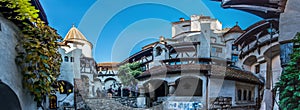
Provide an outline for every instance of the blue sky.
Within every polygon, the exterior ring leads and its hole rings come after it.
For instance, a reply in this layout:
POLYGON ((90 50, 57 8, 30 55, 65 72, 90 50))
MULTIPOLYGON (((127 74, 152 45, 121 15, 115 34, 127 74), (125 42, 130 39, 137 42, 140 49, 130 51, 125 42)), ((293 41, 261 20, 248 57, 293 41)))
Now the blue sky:
POLYGON ((108 62, 113 61, 120 62, 132 54, 139 51, 141 47, 156 40, 161 36, 171 38, 171 22, 178 21, 178 18, 183 17, 188 19, 190 15, 196 14, 197 15, 207 15, 217 19, 222 22, 224 28, 234 26, 237 21, 243 30, 250 25, 262 19, 252 14, 236 10, 221 8, 220 3, 207 0, 41 0, 41 2, 47 15, 49 25, 55 28, 63 38, 74 23, 78 28, 87 38, 87 39, 93 43, 93 56, 97 62, 108 62))

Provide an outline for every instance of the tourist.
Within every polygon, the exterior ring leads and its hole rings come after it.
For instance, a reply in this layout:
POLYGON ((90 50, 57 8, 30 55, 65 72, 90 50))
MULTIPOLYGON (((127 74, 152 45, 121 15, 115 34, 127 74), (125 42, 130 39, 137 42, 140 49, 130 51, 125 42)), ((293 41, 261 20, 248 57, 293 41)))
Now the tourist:
POLYGON ((112 98, 113 92, 114 94, 112 87, 112 85, 110 85, 110 87, 107 91, 109 99, 110 98, 112 98))

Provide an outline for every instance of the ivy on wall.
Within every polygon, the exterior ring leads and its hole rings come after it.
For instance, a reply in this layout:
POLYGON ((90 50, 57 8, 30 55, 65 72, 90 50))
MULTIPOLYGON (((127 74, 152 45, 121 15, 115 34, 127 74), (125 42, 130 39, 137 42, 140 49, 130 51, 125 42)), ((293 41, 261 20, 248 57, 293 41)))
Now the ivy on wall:
POLYGON ((45 24, 39 17, 38 11, 30 2, 30 0, 0 0, 0 8, 4 8, 9 10, 1 11, 1 12, 6 18, 12 21, 18 21, 14 23, 17 24, 21 30, 21 39, 18 44, 16 48, 18 55, 16 58, 16 62, 19 66, 23 75, 23 83, 25 87, 29 90, 34 97, 35 101, 37 101, 39 105, 46 95, 50 95, 51 90, 54 90, 51 85, 55 82, 57 77, 59 76, 60 72, 61 57, 57 50, 59 45, 58 46, 58 41, 62 39, 57 33, 54 29, 45 24))
POLYGON ((134 63, 128 63, 123 65, 118 68, 118 76, 121 81, 123 85, 127 86, 131 86, 139 80, 135 79, 135 77, 139 76, 142 72, 141 67, 141 63, 137 62, 132 62, 134 63))
POLYGON ((279 96, 280 102, 279 100, 279 105, 282 110, 298 110, 300 107, 300 44, 300 33, 297 33, 297 34, 294 40, 294 47, 293 52, 291 55, 291 60, 285 68, 280 78, 280 80, 276 85, 276 86, 274 90, 278 90, 279 92, 279 96))

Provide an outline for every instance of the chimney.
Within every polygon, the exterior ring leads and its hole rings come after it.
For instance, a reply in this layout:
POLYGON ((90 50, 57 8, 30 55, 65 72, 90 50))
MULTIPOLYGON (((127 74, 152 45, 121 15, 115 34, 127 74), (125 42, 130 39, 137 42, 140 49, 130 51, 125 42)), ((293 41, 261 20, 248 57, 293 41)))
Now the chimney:
POLYGON ((178 19, 182 22, 186 20, 184 18, 180 18, 178 19))

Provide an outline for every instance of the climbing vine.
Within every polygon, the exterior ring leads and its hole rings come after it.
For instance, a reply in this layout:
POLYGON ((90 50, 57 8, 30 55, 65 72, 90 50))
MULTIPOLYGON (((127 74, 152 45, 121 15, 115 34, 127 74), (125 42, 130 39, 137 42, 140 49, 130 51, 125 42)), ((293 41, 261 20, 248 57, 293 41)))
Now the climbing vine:
POLYGON ((142 73, 141 66, 139 65, 142 65, 138 62, 134 62, 132 63, 128 63, 119 67, 118 72, 118 76, 121 81, 123 85, 128 86, 133 86, 133 83, 136 83, 137 81, 138 80, 134 78, 138 76, 142 73))
POLYGON ((7 9, 1 12, 4 16, 17 24, 21 30, 21 38, 16 48, 18 55, 16 58, 16 62, 19 66, 23 75, 23 83, 25 87, 29 90, 34 97, 35 101, 37 101, 39 105, 47 94, 48 96, 53 89, 51 85, 55 82, 60 73, 60 69, 61 57, 57 50, 59 45, 58 46, 58 42, 61 38, 54 29, 45 24, 39 17, 38 10, 31 4, 30 0, 0 0, 0 8, 7 9))
POLYGON ((300 34, 299 32, 296 36, 296 37, 294 40, 294 47, 293 52, 291 55, 291 60, 285 68, 280 78, 280 80, 276 85, 275 91, 276 90, 280 91, 279 92, 279 100, 280 98, 279 104, 280 108, 284 110, 295 110, 300 108, 300 65, 300 34))

